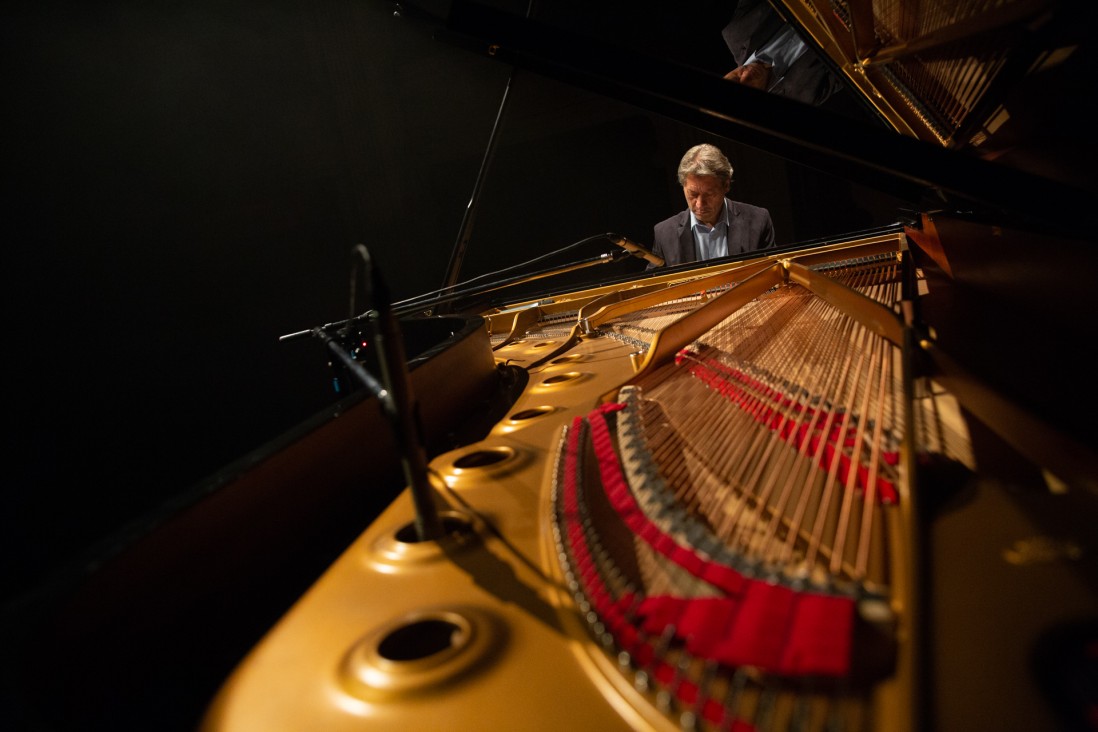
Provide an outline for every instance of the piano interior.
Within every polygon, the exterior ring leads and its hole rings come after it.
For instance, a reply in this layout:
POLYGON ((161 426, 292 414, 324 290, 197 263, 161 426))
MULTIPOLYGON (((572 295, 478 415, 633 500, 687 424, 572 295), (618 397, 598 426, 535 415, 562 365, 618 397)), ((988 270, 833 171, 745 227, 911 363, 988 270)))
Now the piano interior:
MULTIPOLYGON (((1094 604, 1091 523, 1096 476, 1093 451, 1059 418, 992 386, 1001 374, 977 374, 962 343, 978 336, 925 322, 940 296, 948 312, 960 302, 941 255, 950 239, 1001 238, 1001 230, 935 215, 910 226, 787 252, 513 303, 484 313, 479 338, 501 368, 521 368, 527 385, 486 437, 431 459, 428 485, 443 530, 437 539, 420 540, 410 490, 375 521, 243 662, 210 709, 206 730, 317 726, 325 729, 398 728, 412 723, 437 728, 726 729, 1032 729, 1085 724, 1087 696, 1054 698, 1074 683, 1086 683, 1094 604)), ((1005 328, 997 347, 1013 362, 1005 328)))
MULTIPOLYGON (((750 90, 710 91, 721 79, 587 38, 565 19, 581 5, 512 8, 459 2, 406 4, 403 13, 423 13, 443 41, 642 104, 721 134, 738 135, 857 174, 927 191, 923 208, 890 225, 758 253, 558 287, 544 277, 513 287, 449 288, 443 295, 378 309, 410 340, 425 332, 438 343, 399 359, 388 398, 359 394, 336 418, 314 421, 210 497, 225 504, 288 494, 304 480, 320 495, 357 490, 377 472, 401 470, 408 487, 326 569, 220 685, 201 724, 204 732, 499 729, 698 730, 1098 730, 1098 463, 1089 386, 1094 240, 1082 208, 1093 199, 1092 169, 1030 129, 1042 86, 1088 56, 1077 17, 1053 0, 911 1, 791 0, 774 6, 860 99, 865 121, 847 120, 750 90), (402 433, 394 408, 418 426, 402 433)), ((204 520, 198 507, 150 540, 171 546, 204 520)), ((102 571, 101 587, 147 569, 125 554, 102 571)), ((377 352, 361 360, 373 368, 387 357, 377 352)))

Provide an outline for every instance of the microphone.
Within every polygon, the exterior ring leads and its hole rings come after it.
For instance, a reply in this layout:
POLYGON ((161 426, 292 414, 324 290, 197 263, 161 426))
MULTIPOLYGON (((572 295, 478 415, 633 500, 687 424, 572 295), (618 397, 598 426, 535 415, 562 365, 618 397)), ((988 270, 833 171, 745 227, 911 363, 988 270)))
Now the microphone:
POLYGON ((606 236, 611 242, 623 248, 634 256, 640 258, 644 259, 654 266, 664 266, 665 260, 645 248, 625 237, 619 234, 611 233, 607 233, 606 236))

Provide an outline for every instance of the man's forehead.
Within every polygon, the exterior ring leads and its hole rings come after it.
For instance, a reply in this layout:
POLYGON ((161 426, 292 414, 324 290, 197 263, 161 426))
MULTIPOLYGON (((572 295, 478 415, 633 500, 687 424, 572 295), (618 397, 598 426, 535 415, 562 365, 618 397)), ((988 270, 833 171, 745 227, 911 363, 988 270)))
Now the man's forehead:
POLYGON ((715 189, 719 189, 723 188, 723 181, 718 176, 689 174, 686 178, 685 187, 689 189, 698 190, 715 189))

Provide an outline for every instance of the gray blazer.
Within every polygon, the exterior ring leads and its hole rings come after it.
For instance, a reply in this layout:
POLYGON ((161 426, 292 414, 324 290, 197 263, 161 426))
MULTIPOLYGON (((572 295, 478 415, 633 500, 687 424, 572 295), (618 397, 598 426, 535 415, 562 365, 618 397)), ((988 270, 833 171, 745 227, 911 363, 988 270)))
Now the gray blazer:
MULTIPOLYGON (((771 215, 767 209, 725 198, 725 206, 729 213, 728 254, 733 255, 773 247, 776 242, 771 215)), ((688 262, 698 261, 695 239, 689 224, 690 218, 688 209, 656 224, 654 228, 652 252, 665 260, 665 266, 672 266, 688 262)))

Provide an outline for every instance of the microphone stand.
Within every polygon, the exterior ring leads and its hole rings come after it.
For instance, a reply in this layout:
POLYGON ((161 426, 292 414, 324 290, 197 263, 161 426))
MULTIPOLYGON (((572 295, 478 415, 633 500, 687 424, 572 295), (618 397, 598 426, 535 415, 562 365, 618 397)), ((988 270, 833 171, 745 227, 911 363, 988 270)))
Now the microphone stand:
POLYGON ((401 458, 405 480, 410 489, 415 509, 414 527, 418 541, 440 540, 444 532, 428 477, 427 465, 417 404, 407 372, 403 342, 389 302, 387 288, 377 269, 373 267, 365 246, 360 245, 355 248, 364 261, 366 271, 367 301, 376 300, 377 308, 343 322, 348 325, 364 319, 370 326, 372 343, 376 349, 381 375, 380 383, 338 343, 328 332, 329 326, 316 327, 306 332, 320 339, 379 400, 383 412, 391 424, 401 458))
MULTIPOLYGON (((307 336, 318 338, 378 399, 384 413, 391 423, 401 457, 404 475, 411 492, 416 511, 415 530, 419 541, 440 539, 444 532, 428 477, 427 465, 417 405, 408 376, 406 356, 395 315, 427 309, 465 297, 484 294, 523 283, 633 256, 663 263, 649 251, 620 235, 610 233, 605 236, 621 249, 592 258, 540 271, 434 297, 426 296, 403 302, 399 310, 394 310, 389 300, 388 289, 377 268, 373 266, 368 250, 361 244, 354 248, 364 264, 368 304, 376 299, 377 308, 341 321, 281 336, 280 342, 307 336), (382 379, 378 381, 331 336, 332 331, 341 332, 344 337, 350 334, 354 325, 362 320, 368 324, 377 354, 382 379)), ((352 277, 352 312, 354 308, 354 281, 352 277)))

